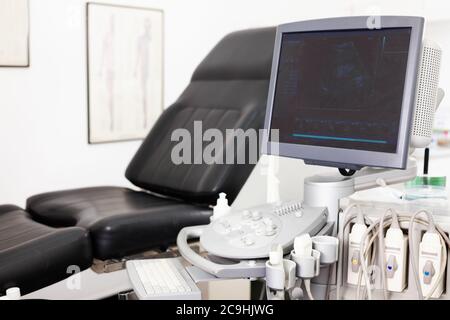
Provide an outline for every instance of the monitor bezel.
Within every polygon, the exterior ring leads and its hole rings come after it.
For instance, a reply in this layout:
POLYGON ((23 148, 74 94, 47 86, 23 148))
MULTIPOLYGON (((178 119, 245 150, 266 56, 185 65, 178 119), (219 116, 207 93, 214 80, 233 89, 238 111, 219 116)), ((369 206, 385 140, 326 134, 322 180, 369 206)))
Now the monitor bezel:
POLYGON ((263 154, 269 154, 301 159, 308 163, 351 168, 360 168, 365 166, 404 169, 406 168, 409 150, 411 128, 414 114, 417 82, 417 77, 421 55, 424 21, 423 17, 397 16, 385 16, 377 17, 379 24, 377 29, 411 27, 411 32, 403 95, 402 109, 400 119, 396 153, 391 153, 372 151, 286 143, 278 143, 269 141, 269 132, 271 124, 274 98, 275 94, 282 37, 283 33, 322 31, 370 29, 367 22, 374 17, 360 16, 357 17, 346 17, 311 20, 284 24, 277 27, 267 103, 263 137, 261 150, 263 154))

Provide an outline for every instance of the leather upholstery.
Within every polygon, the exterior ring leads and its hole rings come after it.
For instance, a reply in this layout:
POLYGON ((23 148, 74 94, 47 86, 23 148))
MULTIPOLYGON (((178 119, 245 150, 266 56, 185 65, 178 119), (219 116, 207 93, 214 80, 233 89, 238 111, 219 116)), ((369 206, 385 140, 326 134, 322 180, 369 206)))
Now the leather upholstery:
MULTIPOLYGON (((171 157, 171 151, 178 141, 171 141, 172 132, 179 128, 187 129, 194 139, 194 121, 202 121, 203 132, 210 128, 218 128, 225 137, 225 130, 239 128, 245 130, 252 128, 257 130, 263 128, 275 33, 275 27, 235 32, 222 39, 197 68, 193 75, 191 82, 176 102, 163 113, 143 143, 127 169, 126 176, 132 183, 143 189, 192 202, 204 204, 214 204, 219 192, 226 192, 230 201, 234 200, 253 168, 253 164, 184 164, 173 164, 171 157)), ((195 153, 191 147, 192 161, 195 153)), ((203 149, 208 143, 203 142, 203 149)), ((245 147, 240 145, 236 149, 245 147)))
POLYGON ((69 276, 67 268, 73 265, 77 266, 82 270, 88 268, 92 263, 92 252, 88 232, 81 228, 76 227, 57 229, 42 225, 30 219, 27 213, 18 207, 10 205, 2 205, 0 209, 0 295, 5 294, 6 289, 16 286, 20 287, 22 295, 28 293, 61 280, 69 276))
POLYGON ((192 77, 192 81, 237 80, 266 80, 270 78, 276 27, 273 27, 244 30, 231 33, 225 36, 204 59, 194 72, 192 77))
POLYGON ((104 260, 114 258, 120 258, 126 255, 140 252, 160 246, 165 246, 175 243, 176 237, 180 229, 189 225, 198 225, 208 223, 211 212, 209 208, 194 206, 176 200, 159 197, 150 194, 117 187, 95 187, 46 193, 34 196, 27 200, 27 209, 36 221, 56 227, 80 226, 89 230, 92 241, 93 251, 96 258, 104 260))

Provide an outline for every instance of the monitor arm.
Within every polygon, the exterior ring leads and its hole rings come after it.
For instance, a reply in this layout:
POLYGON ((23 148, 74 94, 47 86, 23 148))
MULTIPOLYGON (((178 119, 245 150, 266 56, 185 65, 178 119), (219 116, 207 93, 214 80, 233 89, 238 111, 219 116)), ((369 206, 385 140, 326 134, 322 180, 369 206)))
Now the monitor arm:
POLYGON ((345 177, 337 173, 324 174, 307 177, 304 181, 304 190, 303 201, 306 205, 318 207, 327 207, 329 212, 328 218, 329 222, 336 222, 339 210, 341 199, 349 196, 358 191, 404 182, 408 181, 416 177, 417 171, 417 167, 415 159, 410 156, 406 169, 397 169, 377 168, 365 167, 352 176, 345 177))

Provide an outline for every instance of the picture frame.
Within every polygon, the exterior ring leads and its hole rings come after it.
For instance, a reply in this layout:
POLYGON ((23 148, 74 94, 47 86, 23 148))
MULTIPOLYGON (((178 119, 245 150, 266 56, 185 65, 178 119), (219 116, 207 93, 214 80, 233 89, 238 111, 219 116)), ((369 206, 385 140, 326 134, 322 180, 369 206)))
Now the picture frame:
POLYGON ((29 67, 30 65, 29 35, 30 31, 29 20, 29 0, 0 0, 0 67, 29 67))
POLYGON ((92 144, 143 139, 147 134, 163 110, 164 76, 164 15, 163 10, 130 6, 89 2, 86 6, 86 40, 88 101, 88 143, 92 144))

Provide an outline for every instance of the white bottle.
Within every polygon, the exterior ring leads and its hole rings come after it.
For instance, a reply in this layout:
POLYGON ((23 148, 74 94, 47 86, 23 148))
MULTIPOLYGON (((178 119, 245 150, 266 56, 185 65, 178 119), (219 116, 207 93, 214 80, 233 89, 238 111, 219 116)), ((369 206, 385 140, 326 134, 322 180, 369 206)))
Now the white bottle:
POLYGON ((221 192, 223 193, 219 193, 219 197, 217 200, 217 204, 213 208, 213 214, 210 219, 212 220, 210 221, 216 220, 224 216, 229 213, 231 208, 228 204, 228 200, 226 197, 226 193, 221 192))

